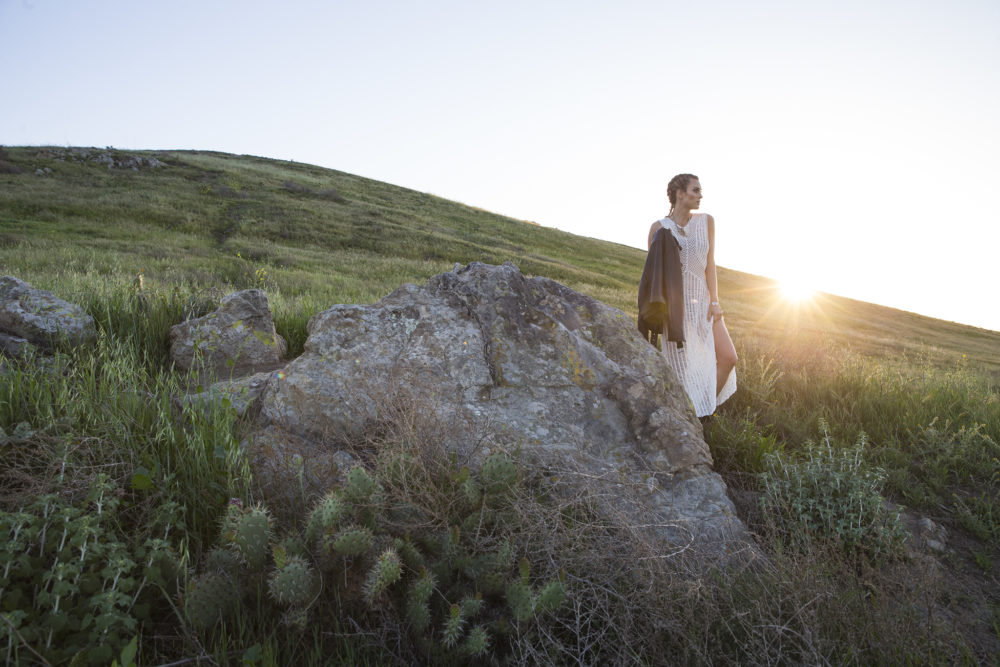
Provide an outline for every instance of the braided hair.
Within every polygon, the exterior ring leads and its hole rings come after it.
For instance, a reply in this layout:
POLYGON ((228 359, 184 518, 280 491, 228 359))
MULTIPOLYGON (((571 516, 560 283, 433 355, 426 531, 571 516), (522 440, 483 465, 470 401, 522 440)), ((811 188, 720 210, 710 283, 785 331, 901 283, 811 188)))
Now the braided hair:
POLYGON ((675 205, 677 192, 686 189, 691 180, 699 180, 697 176, 692 174, 678 174, 669 181, 667 188, 667 192, 671 207, 670 212, 672 213, 675 205))

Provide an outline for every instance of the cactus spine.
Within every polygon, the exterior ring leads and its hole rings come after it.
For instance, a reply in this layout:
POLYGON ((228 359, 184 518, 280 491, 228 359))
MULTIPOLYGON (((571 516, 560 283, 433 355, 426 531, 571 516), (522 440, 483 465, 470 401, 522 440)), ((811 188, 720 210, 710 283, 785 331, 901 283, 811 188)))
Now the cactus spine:
POLYGON ((366 579, 363 590, 368 603, 372 604, 377 597, 400 579, 402 575, 402 565, 399 557, 394 550, 390 548, 384 551, 378 558, 370 570, 366 579))
POLYGON ((471 629, 466 639, 462 646, 462 652, 468 656, 472 657, 476 657, 484 655, 490 647, 490 641, 489 636, 485 627, 480 624, 471 629))
POLYGON ((446 648, 453 648, 457 643, 460 638, 464 622, 460 605, 456 604, 452 604, 449 609, 449 615, 445 622, 445 626, 442 635, 442 642, 446 648))

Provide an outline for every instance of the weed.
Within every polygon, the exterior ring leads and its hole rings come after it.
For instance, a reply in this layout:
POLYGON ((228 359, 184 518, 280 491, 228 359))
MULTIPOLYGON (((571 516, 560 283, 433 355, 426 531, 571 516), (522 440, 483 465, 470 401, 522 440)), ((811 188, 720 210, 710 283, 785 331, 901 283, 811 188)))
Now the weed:
POLYGON ((886 473, 864 464, 865 437, 861 436, 852 448, 835 448, 825 424, 821 424, 825 437, 820 444, 806 443, 802 461, 792 461, 777 454, 766 455, 768 469, 762 474, 764 511, 779 532, 801 548, 808 550, 814 540, 828 540, 849 552, 859 552, 873 557, 899 554, 905 534, 897 516, 886 510, 881 492, 886 473))
MULTIPOLYGON (((179 507, 173 502, 157 506, 144 538, 129 535, 119 523, 121 502, 107 474, 94 476, 85 499, 73 502, 55 493, 43 494, 14 512, 0 511, 0 535, 4 536, 0 557, 0 600, 4 609, 0 635, 8 665, 37 656, 54 664, 71 660, 76 664, 106 664, 129 644, 142 621, 150 621, 156 607, 164 608, 164 594, 170 595, 178 567, 178 557, 170 543, 180 519, 179 507)), ((61 485, 65 480, 65 470, 56 482, 61 485)))

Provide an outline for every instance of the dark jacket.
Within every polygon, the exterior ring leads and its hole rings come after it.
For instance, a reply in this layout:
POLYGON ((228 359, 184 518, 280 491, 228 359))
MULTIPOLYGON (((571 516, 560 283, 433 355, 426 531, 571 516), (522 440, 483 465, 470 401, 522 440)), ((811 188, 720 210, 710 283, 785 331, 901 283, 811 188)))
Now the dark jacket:
POLYGON ((666 329, 668 341, 677 343, 678 348, 683 347, 684 339, 683 327, 684 315, 682 272, 679 251, 679 244, 669 229, 662 227, 654 235, 647 256, 638 291, 638 327, 643 336, 653 345, 659 349, 659 334, 666 329))

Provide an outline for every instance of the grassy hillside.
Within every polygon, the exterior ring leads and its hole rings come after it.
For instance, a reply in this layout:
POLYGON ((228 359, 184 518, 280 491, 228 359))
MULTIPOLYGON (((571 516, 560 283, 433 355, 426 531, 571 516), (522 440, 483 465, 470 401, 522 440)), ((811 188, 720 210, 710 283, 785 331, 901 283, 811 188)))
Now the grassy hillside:
MULTIPOLYGON (((514 261, 526 274, 547 276, 631 313, 635 312, 635 287, 645 254, 634 248, 574 235, 498 215, 419 192, 315 166, 252 157, 190 151, 127 153, 97 149, 7 148, 0 175, 0 264, 42 287, 52 287, 73 274, 130 277, 142 272, 151 285, 181 285, 195 289, 263 283, 290 303, 307 298, 317 305, 374 302, 404 282, 419 282, 458 263, 514 261), (162 167, 108 168, 107 158, 135 156, 158 159, 162 167)), ((720 289, 735 336, 747 331, 771 338, 783 335, 822 335, 828 343, 879 356, 910 355, 946 367, 963 358, 1000 376, 1000 334, 827 294, 802 307, 784 301, 772 280, 721 268, 720 289)))
MULTIPOLYGON (((95 352, 71 351, 45 366, 18 368, 0 373, 0 441, 6 464, 0 475, 0 509, 13 512, 30 501, 86 505, 106 483, 123 499, 118 529, 104 528, 131 549, 165 521, 178 538, 169 545, 194 569, 216 536, 219 517, 231 497, 253 500, 239 444, 239 427, 228 414, 176 414, 169 399, 181 386, 165 366, 166 332, 175 321, 208 311, 230 289, 263 286, 292 355, 301 351, 308 317, 333 304, 374 302, 405 282, 420 282, 459 263, 513 261, 527 274, 544 275, 631 313, 645 253, 633 248, 564 233, 392 185, 310 165, 198 151, 135 152, 35 147, 0 150, 0 269, 87 307, 103 332, 95 352), (192 488, 203 496, 191 504, 192 488)), ((630 656, 651 662, 676 650, 690 663, 818 662, 867 663, 980 661, 1000 644, 1000 334, 826 294, 799 305, 783 299, 772 280, 722 268, 719 289, 738 351, 740 391, 705 426, 706 440, 744 518, 771 559, 768 572, 730 574, 701 590, 658 570, 665 587, 650 598, 621 593, 620 601, 646 605, 595 645, 593 662, 608 662, 610 646, 633 646, 630 656), (950 551, 930 561, 906 557, 869 507, 878 494, 948 528, 950 551), (818 521, 806 508, 829 507, 833 514, 818 521), (802 481, 794 499, 781 479, 802 481), (868 509, 848 510, 858 498, 868 509)), ((210 640, 181 625, 177 611, 161 600, 144 606, 142 651, 166 658, 196 650, 216 656, 258 643, 285 661, 302 660, 301 644, 283 644, 281 626, 257 620, 210 640)), ((7 636, 21 657, 33 655, 47 635, 7 636)), ((580 547, 577 560, 619 557, 611 546, 603 556, 580 547)), ((329 635, 314 635, 308 642, 329 657, 329 635)), ((365 643, 335 644, 343 659, 365 643)), ((565 626, 551 641, 567 639, 565 626)))

